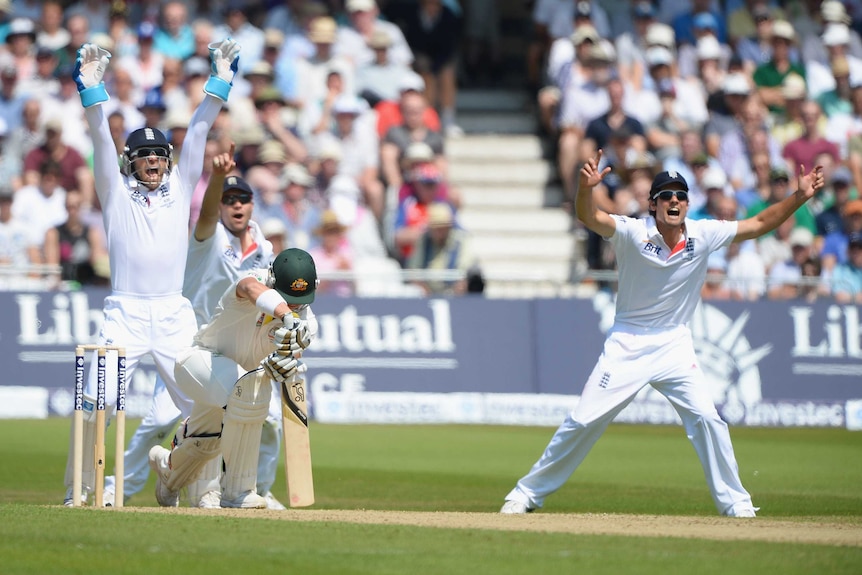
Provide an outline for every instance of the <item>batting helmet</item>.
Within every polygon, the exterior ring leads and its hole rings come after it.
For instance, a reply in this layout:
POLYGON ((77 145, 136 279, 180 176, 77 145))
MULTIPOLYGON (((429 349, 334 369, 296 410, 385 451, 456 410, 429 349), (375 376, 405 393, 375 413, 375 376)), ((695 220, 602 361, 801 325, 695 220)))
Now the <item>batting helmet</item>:
POLYGON ((315 263, 311 255, 302 249, 290 248, 279 253, 273 261, 271 267, 272 287, 279 292, 288 304, 309 304, 314 301, 316 289, 319 283, 315 263))

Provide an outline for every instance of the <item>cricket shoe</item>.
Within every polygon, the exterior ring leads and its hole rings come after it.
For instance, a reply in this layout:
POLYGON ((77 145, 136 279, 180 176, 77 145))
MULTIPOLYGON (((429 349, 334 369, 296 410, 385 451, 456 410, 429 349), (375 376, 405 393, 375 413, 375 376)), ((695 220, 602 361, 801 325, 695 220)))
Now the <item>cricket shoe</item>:
MULTIPOLYGON (((73 488, 69 487, 66 492, 64 499, 63 505, 67 507, 74 507, 73 494, 73 488)), ((87 490, 82 490, 81 499, 81 504, 85 507, 88 503, 88 494, 87 490)))
POLYGON ((103 507, 114 507, 115 501, 115 493, 113 489, 108 489, 106 488, 103 493, 103 507))
POLYGON ((170 462, 169 464, 170 451, 160 445, 156 445, 149 450, 148 458, 150 467, 155 471, 157 476, 155 493, 157 501, 161 507, 178 507, 179 503, 179 491, 172 491, 166 486, 170 470, 170 462))
POLYGON ((286 510, 287 508, 279 501, 275 497, 269 490, 265 495, 264 498, 266 502, 266 508, 270 510, 286 510))
POLYGON ((223 508, 263 509, 268 507, 266 499, 258 494, 254 490, 250 490, 243 493, 234 498, 226 497, 226 495, 222 494, 220 505, 223 508))
POLYGON ((500 514, 524 514, 529 513, 534 511, 534 509, 529 507, 525 504, 518 501, 512 500, 507 500, 504 504, 500 510, 500 514))
POLYGON ((208 509, 221 509, 221 494, 217 491, 209 491, 204 493, 197 504, 197 508, 208 509))

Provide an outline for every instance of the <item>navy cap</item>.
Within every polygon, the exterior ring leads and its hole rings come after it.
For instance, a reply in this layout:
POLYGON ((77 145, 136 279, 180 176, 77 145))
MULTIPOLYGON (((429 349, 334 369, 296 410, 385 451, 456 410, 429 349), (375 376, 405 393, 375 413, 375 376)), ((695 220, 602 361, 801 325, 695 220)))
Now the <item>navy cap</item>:
POLYGON ((137 34, 139 38, 149 39, 154 37, 156 30, 156 28, 154 24, 148 21, 144 21, 138 26, 137 30, 137 34))
POLYGON ((685 179, 676 171, 663 171, 656 175, 653 181, 650 191, 650 198, 653 199, 656 194, 662 190, 669 189, 689 191, 688 185, 685 179))
POLYGON ((159 87, 155 87, 148 90, 145 94, 144 99, 140 106, 140 109, 152 108, 164 111, 166 110, 166 106, 163 100, 160 88, 159 87))
POLYGON ((231 190, 238 190, 253 195, 253 190, 243 178, 235 176, 230 176, 225 179, 223 186, 223 194, 231 190))
POLYGON ((575 12, 575 17, 584 17, 588 18, 591 17, 591 5, 589 1, 585 0, 577 1, 575 12))

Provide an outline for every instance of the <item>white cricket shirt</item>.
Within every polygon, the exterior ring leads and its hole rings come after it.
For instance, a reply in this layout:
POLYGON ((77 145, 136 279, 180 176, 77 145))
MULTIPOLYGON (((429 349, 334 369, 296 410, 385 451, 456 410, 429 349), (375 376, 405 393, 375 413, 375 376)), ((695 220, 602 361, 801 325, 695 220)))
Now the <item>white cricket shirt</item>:
POLYGON ((102 207, 109 256, 112 288, 114 292, 140 297, 157 297, 181 294, 189 240, 188 225, 193 189, 202 172, 204 151, 207 134, 221 107, 221 101, 207 94, 193 114, 180 156, 166 181, 153 191, 139 185, 134 177, 124 176, 119 169, 115 145, 111 138, 106 115, 101 105, 84 108, 94 145, 94 164, 95 188, 102 207))
POLYGON ((701 288, 706 278, 708 256, 712 252, 731 243, 737 232, 737 221, 685 219, 685 231, 682 242, 677 246, 667 246, 657 228, 654 217, 636 219, 614 214, 617 229, 609 240, 615 249, 619 278, 616 306, 615 324, 644 328, 668 329, 688 323, 700 299, 701 288))
POLYGON ((185 272, 183 295, 192 303, 199 327, 208 322, 214 313, 219 300, 227 288, 236 282, 247 271, 268 266, 273 258, 272 245, 263 235, 257 223, 252 220, 249 225, 255 244, 248 253, 243 254, 239 238, 228 232, 221 221, 217 222, 214 234, 203 241, 197 241, 192 233, 189 240, 188 260, 185 272))

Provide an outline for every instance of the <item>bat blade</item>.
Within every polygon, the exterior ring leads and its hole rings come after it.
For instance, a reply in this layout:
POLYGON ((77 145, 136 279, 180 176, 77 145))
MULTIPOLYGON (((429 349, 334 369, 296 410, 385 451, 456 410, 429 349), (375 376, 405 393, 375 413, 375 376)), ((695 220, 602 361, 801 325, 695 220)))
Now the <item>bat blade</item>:
POLYGON ((295 379, 291 382, 282 382, 282 391, 283 441, 288 498, 290 507, 306 507, 314 504, 314 493, 311 458, 310 441, 306 403, 306 387, 303 379, 295 379))

